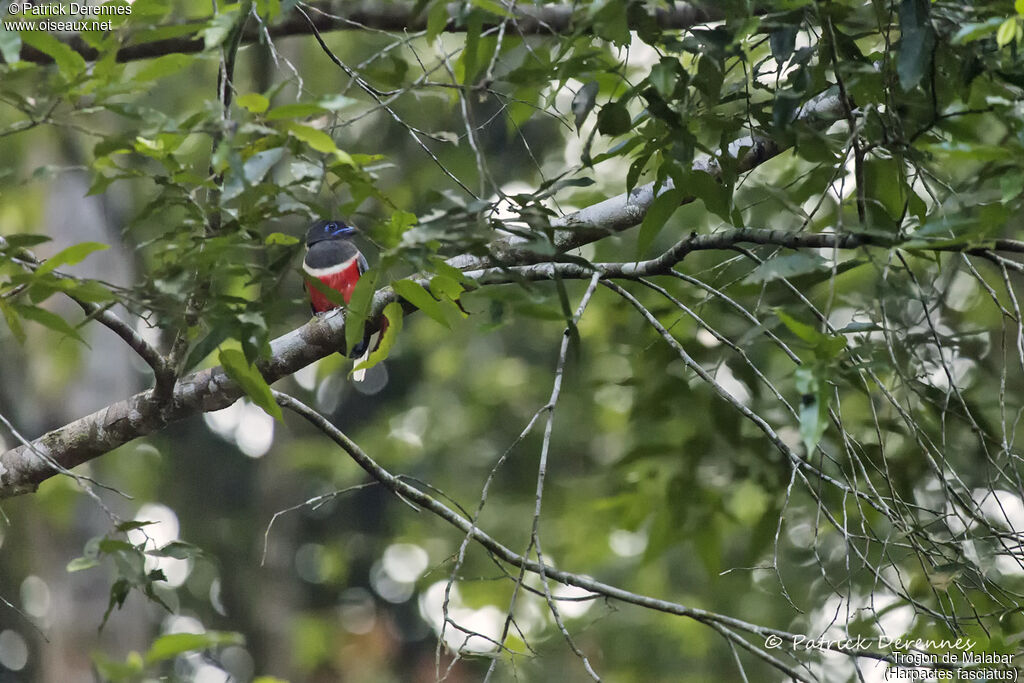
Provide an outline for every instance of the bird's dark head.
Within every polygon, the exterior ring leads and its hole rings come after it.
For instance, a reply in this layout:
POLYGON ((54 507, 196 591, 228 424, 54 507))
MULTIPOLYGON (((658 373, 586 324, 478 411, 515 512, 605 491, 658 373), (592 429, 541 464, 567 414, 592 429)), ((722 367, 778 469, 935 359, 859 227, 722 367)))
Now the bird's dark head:
POLYGON ((320 241, 343 239, 353 236, 358 230, 354 227, 346 224, 343 220, 337 219, 331 220, 320 220, 314 223, 307 231, 305 240, 307 248, 320 241))

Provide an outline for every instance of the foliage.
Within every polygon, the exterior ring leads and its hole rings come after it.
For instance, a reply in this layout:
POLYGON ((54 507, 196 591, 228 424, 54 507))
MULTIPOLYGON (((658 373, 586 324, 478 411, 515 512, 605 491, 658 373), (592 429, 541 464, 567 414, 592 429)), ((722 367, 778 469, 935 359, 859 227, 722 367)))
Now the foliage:
MULTIPOLYGON (((709 680, 878 676, 887 665, 860 653, 793 647, 793 636, 874 638, 867 651, 891 657, 880 636, 939 640, 964 636, 975 652, 1016 652, 1021 616, 1024 489, 1018 443, 1023 405, 1024 327, 1019 306, 1024 198, 1024 4, 924 0, 710 2, 695 16, 682 4, 589 0, 571 6, 481 1, 335 4, 136 0, 109 30, 58 37, 39 30, 0 30, 0 389, 6 447, 128 397, 96 393, 87 409, 65 399, 103 355, 110 328, 147 363, 127 370, 139 388, 213 386, 210 403, 227 385, 247 400, 204 421, 183 419, 198 408, 154 399, 151 412, 123 419, 154 426, 72 473, 11 502, 0 586, 44 573, 50 584, 101 575, 107 612, 81 615, 107 632, 136 617, 145 626, 111 642, 79 642, 109 680, 190 676, 202 665, 245 679, 264 672, 290 679, 433 680, 449 669, 494 680, 709 680), (300 236, 310 220, 342 216, 359 227, 371 264, 344 316, 310 322, 298 271, 300 236), (568 574, 521 572, 521 564, 471 540, 433 509, 413 515, 395 482, 413 485, 522 557, 568 574), (359 444, 363 455, 281 409, 275 390, 301 398, 359 444), (364 366, 371 374, 364 386, 346 379, 350 350, 384 318, 383 343, 364 366), (314 368, 286 363, 336 333, 314 368), (46 528, 68 532, 53 552, 34 552, 46 528), (124 535, 181 522, 161 543, 124 535), (69 224, 54 224, 54 203, 73 207, 69 224), (174 584, 159 562, 172 559, 185 574, 174 584), (62 557, 68 575, 47 572, 46 558, 62 557), (180 633, 166 609, 203 633, 180 633), (131 271, 125 278, 102 265, 112 258, 131 271)), ((25 631, 24 617, 0 611, 0 629, 25 631)), ((27 670, 47 674, 36 651, 27 670)))

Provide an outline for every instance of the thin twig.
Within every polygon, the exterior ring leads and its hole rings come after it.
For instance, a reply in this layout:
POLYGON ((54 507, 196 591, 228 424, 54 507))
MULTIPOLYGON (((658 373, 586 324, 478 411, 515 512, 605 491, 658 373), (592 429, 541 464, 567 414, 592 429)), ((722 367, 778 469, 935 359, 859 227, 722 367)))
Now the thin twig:
MULTIPOLYGON (((301 416, 338 445, 363 469, 374 479, 396 495, 430 512, 461 531, 469 535, 496 559, 538 575, 542 574, 562 584, 574 586, 605 597, 673 615, 686 617, 705 623, 710 621, 763 637, 775 636, 787 643, 795 643, 804 639, 802 635, 758 625, 725 615, 635 593, 597 580, 590 577, 546 566, 515 553, 464 517, 426 493, 410 485, 381 466, 321 414, 290 395, 275 390, 272 395, 279 404, 301 416)), ((857 657, 889 662, 894 662, 891 654, 858 648, 846 647, 839 643, 823 643, 823 649, 857 657)))

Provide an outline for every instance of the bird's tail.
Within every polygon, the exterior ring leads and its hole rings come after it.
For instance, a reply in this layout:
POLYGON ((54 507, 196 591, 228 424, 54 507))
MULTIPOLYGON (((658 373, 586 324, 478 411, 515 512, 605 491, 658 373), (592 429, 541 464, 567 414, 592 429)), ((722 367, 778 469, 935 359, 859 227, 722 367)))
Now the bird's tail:
MULTIPOLYGON (((374 332, 371 335, 363 353, 355 362, 355 366, 357 367, 368 359, 371 353, 375 350, 380 336, 380 332, 374 332)), ((364 382, 367 369, 354 370, 352 377, 355 382, 364 382)))

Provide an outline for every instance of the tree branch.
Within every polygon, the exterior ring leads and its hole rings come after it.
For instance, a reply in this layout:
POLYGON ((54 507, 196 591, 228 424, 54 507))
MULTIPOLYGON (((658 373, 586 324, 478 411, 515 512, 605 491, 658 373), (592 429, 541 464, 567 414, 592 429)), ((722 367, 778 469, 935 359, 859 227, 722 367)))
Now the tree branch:
MULTIPOLYGON (((640 224, 657 195, 674 189, 674 182, 670 178, 656 188, 652 182, 551 221, 554 232, 554 248, 562 253, 578 248, 640 224)), ((449 260, 449 264, 464 270, 488 267, 497 263, 518 263, 548 260, 550 255, 535 254, 526 248, 527 240, 521 237, 510 237, 491 244, 489 257, 459 256, 449 260)), ((730 143, 726 153, 736 158, 737 173, 748 172, 783 152, 787 147, 772 139, 761 136, 747 136, 730 143)), ((805 123, 833 122, 843 117, 840 99, 833 91, 826 91, 807 101, 798 119, 805 123)), ((722 175, 719 161, 704 156, 693 163, 692 170, 706 173, 717 179, 722 175)), ((697 196, 691 195, 680 201, 681 206, 695 201, 697 196)))
MULTIPOLYGON (((540 570, 539 574, 546 603, 559 630, 574 653, 581 661, 588 675, 597 682, 601 680, 589 660, 572 638, 565 625, 554 600, 547 577, 549 566, 545 561, 540 538, 540 523, 542 503, 556 407, 560 395, 570 341, 577 330, 577 326, 599 283, 599 273, 594 273, 575 313, 569 321, 563 334, 550 398, 545 407, 547 416, 538 466, 534 511, 530 539, 522 557, 529 557, 531 549, 534 550, 540 570)), ((525 565, 521 564, 503 628, 502 639, 506 636, 513 619, 515 602, 524 580, 525 565)), ((496 661, 492 661, 488 674, 494 670, 496 661)))
MULTIPOLYGON (((170 423, 198 413, 218 410, 229 406, 244 393, 220 366, 193 373, 181 379, 175 386, 168 405, 162 410, 155 410, 158 403, 152 391, 144 391, 50 432, 32 442, 0 454, 0 498, 34 491, 38 484, 57 473, 38 452, 69 469, 106 453, 136 438, 156 431, 170 423)), ((344 347, 344 317, 338 312, 316 319, 271 342, 271 357, 259 364, 259 370, 270 383, 344 347)), ((377 293, 375 300, 376 312, 396 297, 392 290, 388 289, 377 293)))
POLYGON ((156 385, 168 381, 173 382, 174 372, 173 368, 159 351, 145 340, 129 323, 119 317, 108 308, 81 300, 69 292, 68 296, 78 304, 89 318, 94 318, 117 335, 151 367, 154 373, 156 385))
MULTIPOLYGON (((198 413, 224 409, 244 394, 219 366, 190 374, 179 381, 164 412, 154 410, 155 400, 152 391, 142 392, 50 432, 32 442, 0 454, 0 498, 34 491, 39 483, 57 473, 35 450, 68 469, 104 454, 136 438, 158 431, 169 423, 198 413)), ((552 262, 479 269, 465 272, 465 276, 481 285, 499 285, 525 281, 546 281, 556 279, 590 279, 596 271, 604 278, 633 279, 644 276, 668 274, 672 267, 693 251, 731 249, 740 244, 770 245, 794 249, 823 248, 846 250, 870 245, 890 247, 889 241, 874 235, 851 233, 799 233, 745 228, 700 235, 692 233, 657 258, 634 263, 599 263, 586 266, 573 262, 552 262)), ((341 349, 345 345, 344 316, 338 311, 317 319, 272 341, 270 358, 258 362, 259 369, 269 384, 341 349)), ((938 243, 933 247, 918 243, 913 248, 927 251, 990 252, 997 250, 1024 254, 1024 241, 998 240, 986 245, 938 243)), ((387 304, 398 299, 390 286, 375 293, 370 318, 378 316, 387 304)))
MULTIPOLYGON (((587 576, 556 569, 545 563, 532 561, 516 553, 483 531, 473 522, 459 514, 427 493, 410 485, 378 464, 345 434, 318 412, 291 396, 275 391, 274 396, 279 404, 301 416, 338 445, 365 471, 375 480, 398 496, 432 513, 458 529, 484 548, 496 559, 544 578, 550 578, 565 585, 574 586, 605 597, 666 613, 693 619, 707 625, 739 630, 763 637, 773 636, 781 641, 792 643, 799 639, 795 634, 762 626, 721 614, 639 594, 599 581, 587 576)), ((824 644, 822 649, 842 653, 852 657, 861 657, 894 663, 891 655, 864 649, 843 646, 837 642, 824 644)), ((939 664, 935 668, 956 668, 949 665, 939 664)), ((790 668, 783 666, 782 670, 788 673, 790 668)))
MULTIPOLYGON (((175 386, 169 398, 146 391, 57 429, 32 442, 32 447, 22 446, 0 454, 0 497, 34 491, 40 482, 56 473, 39 454, 41 452, 68 469, 105 453, 133 439, 157 431, 169 423, 200 411, 210 411, 227 407, 243 394, 219 367, 192 374, 175 386)), ((639 224, 657 194, 673 187, 668 181, 656 192, 653 182, 553 221, 556 248, 563 253, 639 224)), ((846 236, 847 244, 837 244, 834 235, 745 230, 688 237, 657 259, 637 264, 604 264, 597 267, 604 278, 637 277, 662 273, 691 251, 744 241, 755 243, 777 243, 781 246, 829 246, 847 248, 864 244, 865 236, 846 236), (801 239, 822 242, 802 245, 801 239)), ((524 247, 523 238, 514 238, 493 243, 490 257, 456 257, 448 262, 463 270, 483 269, 466 275, 485 284, 505 283, 518 279, 546 280, 554 276, 589 279, 595 270, 568 263, 545 263, 521 267, 542 258, 524 247), (497 261, 518 267, 490 268, 497 261)), ((336 350, 344 344, 343 322, 337 317, 325 327, 315 321, 275 341, 270 359, 259 366, 270 383, 336 350), (313 333, 324 346, 295 344, 296 336, 313 333)), ((780 153, 783 147, 769 138, 749 137, 734 141, 727 152, 737 157, 738 172, 748 171, 780 153)), ((837 96, 825 93, 809 101, 800 116, 805 121, 820 119, 831 121, 842 116, 837 96)), ((696 161, 693 169, 720 176, 720 166, 714 158, 696 161)), ((389 288, 377 293, 374 311, 378 314, 388 302, 396 299, 389 288)))
MULTIPOLYGON (((64 294, 78 305, 89 318, 97 320, 118 336, 150 366, 154 373, 157 385, 169 378, 173 382, 174 369, 158 350, 150 344, 126 321, 122 319, 107 307, 81 299, 71 292, 64 291, 64 294)), ((28 250, 24 250, 11 260, 33 271, 43 264, 28 250)), ((53 276, 68 279, 76 279, 58 271, 52 271, 53 276)), ((6 240, 0 235, 0 249, 7 244, 6 240)))
MULTIPOLYGON (((343 0, 306 6, 315 10, 310 23, 300 12, 292 12, 266 29, 271 38, 312 34, 316 31, 359 30, 371 29, 399 32, 426 30, 427 16, 425 12, 414 12, 414 3, 351 2, 343 0)), ((539 6, 520 6, 515 9, 515 24, 518 33, 552 35, 572 32, 574 6, 552 4, 539 6)), ((203 51, 205 47, 200 33, 207 25, 208 17, 187 22, 198 26, 194 33, 173 38, 127 45, 117 51, 117 62, 124 62, 152 58, 175 53, 190 54, 203 51)), ((654 19, 662 29, 677 30, 720 18, 721 13, 712 7, 704 8, 685 3, 677 3, 673 9, 657 9, 654 19)), ((88 61, 95 61, 101 54, 76 34, 62 41, 88 61)), ((20 56, 23 61, 44 64, 53 63, 52 57, 28 45, 23 45, 20 56)), ((456 21, 461 4, 451 3, 448 8, 449 18, 444 30, 450 32, 464 31, 466 27, 456 21)), ((243 32, 241 39, 243 46, 258 42, 267 35, 257 26, 243 32)), ((484 23, 486 29, 501 22, 495 20, 484 23)))

